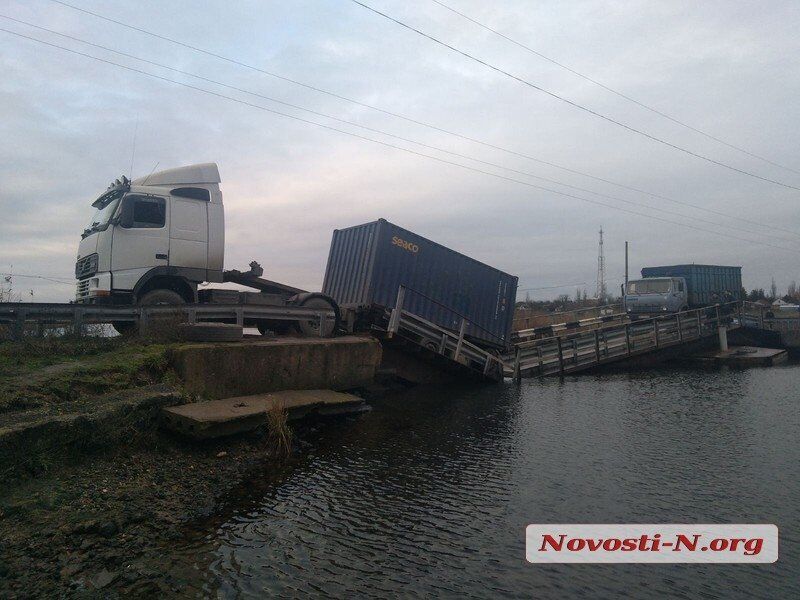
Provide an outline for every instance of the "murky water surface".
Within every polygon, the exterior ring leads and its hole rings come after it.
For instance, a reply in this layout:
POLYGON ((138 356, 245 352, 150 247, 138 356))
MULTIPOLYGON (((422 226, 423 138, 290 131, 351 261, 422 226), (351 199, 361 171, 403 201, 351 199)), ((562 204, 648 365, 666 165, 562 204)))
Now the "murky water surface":
POLYGON ((217 523, 205 523, 174 549, 174 556, 193 563, 197 594, 225 597, 310 596, 574 598, 664 597, 687 598, 800 598, 800 365, 768 369, 736 370, 671 370, 579 377, 481 388, 419 390, 376 404, 374 411, 359 418, 329 422, 307 438, 309 444, 293 463, 273 479, 250 482, 217 523), (524 527, 531 522, 774 523, 780 527, 780 560, 775 565, 530 565, 524 558, 524 527))

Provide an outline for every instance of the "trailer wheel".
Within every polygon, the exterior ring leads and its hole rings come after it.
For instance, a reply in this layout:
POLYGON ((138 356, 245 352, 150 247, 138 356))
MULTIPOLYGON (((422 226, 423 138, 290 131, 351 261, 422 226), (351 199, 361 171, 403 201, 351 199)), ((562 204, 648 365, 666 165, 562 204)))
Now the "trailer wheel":
POLYGON ((310 337, 332 337, 339 326, 339 312, 338 307, 334 301, 322 295, 312 294, 303 299, 300 303, 300 306, 308 308, 333 311, 335 314, 335 318, 326 320, 324 331, 320 335, 320 323, 316 320, 301 320, 296 323, 296 328, 303 336, 310 337))

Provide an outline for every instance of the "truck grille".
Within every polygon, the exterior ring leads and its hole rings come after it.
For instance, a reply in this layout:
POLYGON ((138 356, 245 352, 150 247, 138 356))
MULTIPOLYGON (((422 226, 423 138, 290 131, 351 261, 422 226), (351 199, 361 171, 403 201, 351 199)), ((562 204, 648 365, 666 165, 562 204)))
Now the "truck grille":
POLYGON ((78 282, 76 292, 76 301, 81 302, 87 300, 89 295, 89 279, 87 278, 78 282))
POLYGON ((98 255, 95 253, 78 260, 75 266, 75 275, 76 279, 81 279, 92 275, 96 273, 98 265, 98 255))

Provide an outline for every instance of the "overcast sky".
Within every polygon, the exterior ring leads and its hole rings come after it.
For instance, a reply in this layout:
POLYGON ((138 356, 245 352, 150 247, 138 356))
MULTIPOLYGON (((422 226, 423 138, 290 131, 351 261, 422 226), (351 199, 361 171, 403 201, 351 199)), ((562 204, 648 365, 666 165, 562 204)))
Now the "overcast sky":
MULTIPOLYGON (((579 192, 330 121, 0 19, 3 27, 157 74, 463 164, 710 231, 666 223, 502 180, 320 128, 0 33, 0 271, 71 279, 79 236, 92 212, 90 205, 111 180, 130 171, 134 132, 138 125, 133 175, 198 162, 218 162, 227 215, 226 268, 245 268, 252 258, 261 261, 267 277, 311 290, 320 289, 332 230, 382 217, 520 277, 520 288, 568 287, 530 292, 532 297, 552 297, 584 287, 594 294, 598 230, 603 226, 609 287, 620 285, 625 239, 631 243, 631 273, 644 266, 690 262, 742 265, 745 287, 768 287, 773 275, 781 291, 800 275, 799 192, 732 172, 643 138, 576 109, 466 59, 346 0, 157 1, 69 0, 76 5, 343 96, 508 149, 662 196, 747 220, 741 221, 675 204, 573 174, 404 121, 126 29, 46 0, 1 0, 1 13, 192 73, 433 146, 635 203, 579 192), (663 215, 652 207, 685 215, 663 215)), ((597 1, 442 0, 544 54, 669 115, 797 171, 800 82, 800 2, 597 1)), ((371 5, 536 84, 682 147, 798 187, 800 176, 731 149, 647 111, 517 47, 428 0, 364 0, 371 5)), ((16 278, 16 289, 45 302, 71 299, 72 287, 41 280, 16 278)))

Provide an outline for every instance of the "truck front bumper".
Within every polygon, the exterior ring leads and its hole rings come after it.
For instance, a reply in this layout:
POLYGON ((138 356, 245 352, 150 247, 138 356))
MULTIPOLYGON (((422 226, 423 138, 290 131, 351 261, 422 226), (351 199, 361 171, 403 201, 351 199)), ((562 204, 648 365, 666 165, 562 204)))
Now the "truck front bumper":
POLYGON ((98 304, 113 303, 113 295, 111 285, 111 272, 99 272, 78 281, 77 285, 75 302, 80 303, 87 303, 98 304))

